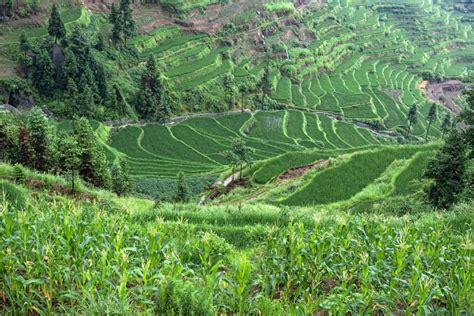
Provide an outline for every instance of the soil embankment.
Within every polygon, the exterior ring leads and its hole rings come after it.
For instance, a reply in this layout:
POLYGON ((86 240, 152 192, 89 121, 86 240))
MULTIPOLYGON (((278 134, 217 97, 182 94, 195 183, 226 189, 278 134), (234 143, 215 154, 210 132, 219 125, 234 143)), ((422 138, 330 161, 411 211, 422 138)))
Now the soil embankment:
POLYGON ((448 80, 448 81, 436 83, 436 82, 422 81, 418 87, 427 97, 430 101, 440 103, 444 105, 452 112, 458 115, 462 110, 455 102, 456 99, 461 96, 464 91, 468 88, 464 83, 458 80, 448 80))

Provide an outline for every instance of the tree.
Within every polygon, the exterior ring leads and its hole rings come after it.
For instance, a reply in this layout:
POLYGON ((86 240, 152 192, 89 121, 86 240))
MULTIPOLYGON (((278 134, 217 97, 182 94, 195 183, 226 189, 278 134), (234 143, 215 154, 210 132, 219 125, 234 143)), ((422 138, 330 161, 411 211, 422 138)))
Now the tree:
POLYGON ((236 167, 240 167, 239 174, 239 179, 242 180, 242 173, 244 164, 250 165, 253 163, 252 154, 254 153, 254 149, 246 146, 244 141, 239 138, 235 138, 232 142, 232 147, 230 151, 224 151, 223 154, 226 159, 232 166, 234 175, 236 167))
POLYGON ((32 65, 32 83, 37 89, 40 94, 45 95, 51 95, 53 91, 54 87, 54 80, 53 80, 55 72, 54 66, 49 55, 48 51, 44 48, 39 48, 35 50, 32 65))
POLYGON ((143 118, 154 118, 162 121, 167 119, 171 114, 165 95, 166 91, 161 74, 157 67, 155 58, 151 55, 147 61, 145 70, 142 75, 140 85, 140 89, 137 93, 135 99, 135 107, 139 115, 143 118))
POLYGON ((65 38, 66 34, 66 30, 64 25, 62 21, 58 10, 56 4, 53 4, 50 19, 49 18, 48 32, 50 36, 54 37, 56 45, 58 41, 60 39, 61 39, 65 38))
POLYGON ((124 38, 126 43, 127 39, 131 38, 136 35, 136 27, 135 22, 132 15, 133 11, 130 6, 130 1, 128 0, 121 0, 120 3, 120 13, 122 18, 124 38))
POLYGON ((89 85, 86 84, 83 92, 81 98, 76 98, 76 102, 79 106, 79 113, 84 116, 91 117, 95 115, 96 111, 96 107, 95 103, 94 94, 92 90, 89 85))
POLYGON ((267 64, 265 68, 263 76, 260 83, 260 87, 262 92, 261 101, 261 109, 263 110, 264 105, 265 103, 265 99, 270 96, 271 92, 272 92, 272 88, 270 80, 270 72, 268 64, 267 64))
POLYGON ((6 14, 8 17, 12 17, 14 13, 13 8, 13 0, 6 0, 5 6, 6 10, 6 14))
POLYGON ((73 134, 81 153, 80 158, 81 161, 79 169, 79 174, 83 179, 97 187, 109 188, 110 182, 110 174, 107 166, 107 162, 104 150, 100 145, 89 122, 86 118, 81 118, 73 122, 73 134))
POLYGON ((231 74, 226 74, 224 77, 223 81, 224 93, 224 99, 228 109, 230 109, 234 108, 237 103, 238 97, 238 90, 236 85, 234 76, 231 74))
POLYGON ((417 121, 417 107, 416 105, 412 105, 409 110, 408 115, 408 131, 407 135, 408 137, 411 133, 413 125, 415 125, 417 121))
POLYGON ((432 104, 429 110, 428 117, 428 125, 425 136, 425 141, 427 141, 428 136, 431 126, 433 122, 436 117, 437 110, 435 104, 432 104))
POLYGON ((451 118, 449 114, 450 113, 446 113, 446 114, 441 125, 441 129, 443 137, 444 137, 447 131, 448 131, 452 124, 451 122, 451 118))
POLYGON ((61 133, 59 139, 59 148, 60 148, 58 161, 61 172, 70 176, 71 184, 71 191, 75 193, 76 185, 76 180, 79 170, 81 164, 81 160, 80 158, 82 154, 81 149, 78 144, 75 138, 71 134, 61 133))
POLYGON ((31 0, 30 5, 31 10, 33 14, 37 14, 39 10, 39 5, 38 0, 31 0))
POLYGON ((466 93, 467 97, 467 106, 463 112, 461 113, 460 118, 464 123, 467 126, 464 133, 464 136, 468 145, 470 145, 471 152, 470 154, 471 158, 474 158, 474 102, 474 90, 470 90, 470 91, 466 93))
POLYGON ((111 24, 115 24, 117 19, 117 17, 119 14, 119 13, 114 3, 112 3, 111 7, 111 11, 109 15, 109 21, 111 24))
POLYGON ((28 131, 29 143, 33 156, 30 165, 31 167, 41 171, 47 171, 52 167, 54 159, 53 160, 54 153, 49 152, 51 151, 52 134, 47 121, 41 109, 35 107, 26 115, 26 126, 28 131))
POLYGON ((465 173, 467 157, 466 152, 466 145, 461 132, 457 129, 453 129, 448 136, 443 147, 439 150, 434 159, 430 161, 424 175, 428 178, 432 180, 432 182, 426 191, 426 197, 430 204, 437 208, 449 209, 452 205, 458 201, 459 196, 463 191, 465 187, 465 173))
POLYGON ((72 78, 68 78, 67 89, 67 98, 68 100, 67 105, 68 105, 67 109, 67 113, 70 118, 74 118, 78 113, 79 112, 78 103, 78 95, 79 95, 76 83, 75 82, 72 78))
POLYGON ((28 39, 25 32, 23 31, 21 34, 20 39, 20 43, 19 48, 20 46, 20 51, 24 54, 26 54, 29 50, 30 52, 31 47, 28 41, 28 39))
POLYGON ((183 172, 179 172, 177 176, 177 180, 174 198, 175 203, 176 202, 189 202, 190 196, 188 185, 185 176, 183 172))
POLYGON ((30 55, 31 47, 31 46, 25 33, 23 31, 20 37, 20 44, 19 46, 21 54, 19 60, 24 76, 27 78, 29 73, 28 69, 31 67, 33 60, 30 55))
POLYGON ((130 178, 128 173, 128 169, 126 165, 126 161, 124 159, 120 159, 119 163, 114 163, 111 169, 112 189, 117 195, 122 196, 127 194, 131 192, 131 183, 130 178))
POLYGON ((234 178, 236 168, 239 166, 240 162, 240 160, 238 156, 231 150, 227 150, 222 153, 224 157, 232 167, 232 181, 236 180, 235 179, 235 176, 234 178))

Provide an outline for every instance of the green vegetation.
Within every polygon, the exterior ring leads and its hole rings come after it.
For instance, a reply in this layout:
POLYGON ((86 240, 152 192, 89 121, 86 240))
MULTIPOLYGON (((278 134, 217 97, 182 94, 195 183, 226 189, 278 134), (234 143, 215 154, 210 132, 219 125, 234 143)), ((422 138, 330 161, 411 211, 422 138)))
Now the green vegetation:
POLYGON ((473 310, 472 234, 474 187, 474 93, 470 90, 474 76, 474 20, 472 4, 449 1, 341 0, 317 1, 261 0, 180 0, 104 1, 0 1, 0 105, 0 151, 0 314, 237 315, 445 315, 471 315, 473 310))
POLYGON ((165 212, 171 205, 164 205, 158 210, 147 209, 147 215, 120 208, 67 200, 53 196, 47 198, 40 194, 21 211, 2 199, 0 217, 0 246, 3 256, 0 265, 3 312, 30 313, 52 313, 65 312, 85 314, 102 312, 123 314, 138 310, 144 313, 175 313, 211 315, 218 313, 292 314, 298 310, 307 312, 324 311, 335 313, 346 312, 423 313, 465 313, 471 310, 472 270, 469 266, 472 205, 459 206, 454 213, 427 213, 401 218, 319 213, 316 220, 308 218, 308 224, 296 224, 278 209, 266 208, 257 212, 253 209, 222 208, 204 214, 202 210, 186 211, 187 206, 182 206, 182 211, 165 212), (194 224, 164 219, 156 221, 154 217, 166 214, 192 216, 194 224), (214 222, 225 214, 228 225, 219 227, 205 224, 214 222), (286 219, 277 230, 261 225, 277 223, 278 218, 286 219), (245 250, 232 245, 233 240, 246 240, 245 250), (247 229, 231 219, 241 219, 242 224, 254 226, 252 230, 247 229), (259 230, 266 233, 257 238, 259 230))

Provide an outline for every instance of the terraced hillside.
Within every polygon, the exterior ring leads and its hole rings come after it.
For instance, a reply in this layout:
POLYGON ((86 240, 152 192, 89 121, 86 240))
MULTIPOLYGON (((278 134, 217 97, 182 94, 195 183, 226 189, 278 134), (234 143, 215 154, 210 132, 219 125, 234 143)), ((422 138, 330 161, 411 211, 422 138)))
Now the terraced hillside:
POLYGON ((350 149, 390 143, 392 140, 387 137, 379 135, 367 129, 320 115, 308 112, 294 111, 277 111, 273 112, 242 113, 232 115, 190 119, 175 125, 148 124, 143 126, 136 125, 124 127, 111 137, 111 146, 124 154, 129 162, 132 174, 145 177, 173 177, 182 170, 188 176, 218 173, 229 167, 221 152, 229 149, 233 138, 242 138, 248 146, 255 149, 254 160, 260 160, 271 158, 289 152, 297 152, 321 149, 350 149))
MULTIPOLYGON (((298 7, 301 16, 285 17, 255 26, 250 30, 224 35, 205 36, 201 35, 164 36, 173 26, 164 26, 134 43, 144 57, 153 54, 167 66, 166 76, 173 81, 178 89, 194 91, 197 87, 211 88, 225 74, 232 73, 239 85, 257 84, 267 67, 273 92, 271 96, 275 101, 290 107, 311 109, 340 115, 349 120, 376 122, 388 129, 406 130, 408 108, 417 104, 420 118, 414 128, 414 135, 421 136, 426 132, 429 102, 419 87, 427 73, 440 77, 466 79, 473 73, 474 32, 469 21, 470 13, 460 14, 445 5, 432 5, 425 1, 380 2, 374 1, 357 1, 357 6, 351 1, 330 1, 324 6, 307 6, 298 7), (251 36, 260 38, 262 43, 254 49, 250 49, 248 40, 251 36), (268 61, 268 53, 258 52, 263 46, 270 50, 272 61, 268 61), (222 47, 222 40, 234 41, 234 45, 222 47), (166 38, 153 45, 153 38, 166 38)), ((439 129, 445 111, 441 106, 430 134, 435 137, 440 135, 439 129)), ((237 18, 234 22, 238 28, 244 24, 237 18)), ((173 33, 180 32, 176 26, 173 33)))

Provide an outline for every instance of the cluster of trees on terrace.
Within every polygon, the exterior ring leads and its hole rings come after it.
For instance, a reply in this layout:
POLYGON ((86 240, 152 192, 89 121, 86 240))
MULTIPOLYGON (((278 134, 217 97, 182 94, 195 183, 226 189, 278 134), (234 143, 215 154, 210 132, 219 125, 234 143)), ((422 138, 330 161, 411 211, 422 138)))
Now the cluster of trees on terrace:
POLYGON ((131 193, 132 188, 127 166, 124 160, 120 159, 109 168, 105 152, 96 136, 87 118, 77 118, 72 121, 72 127, 70 131, 58 130, 55 125, 50 124, 41 109, 35 108, 20 117, 0 111, 0 160, 9 162, 13 164, 20 164, 25 167, 44 172, 63 175, 69 178, 71 183, 71 191, 75 191, 78 177, 96 187, 109 189, 120 195, 131 193))

